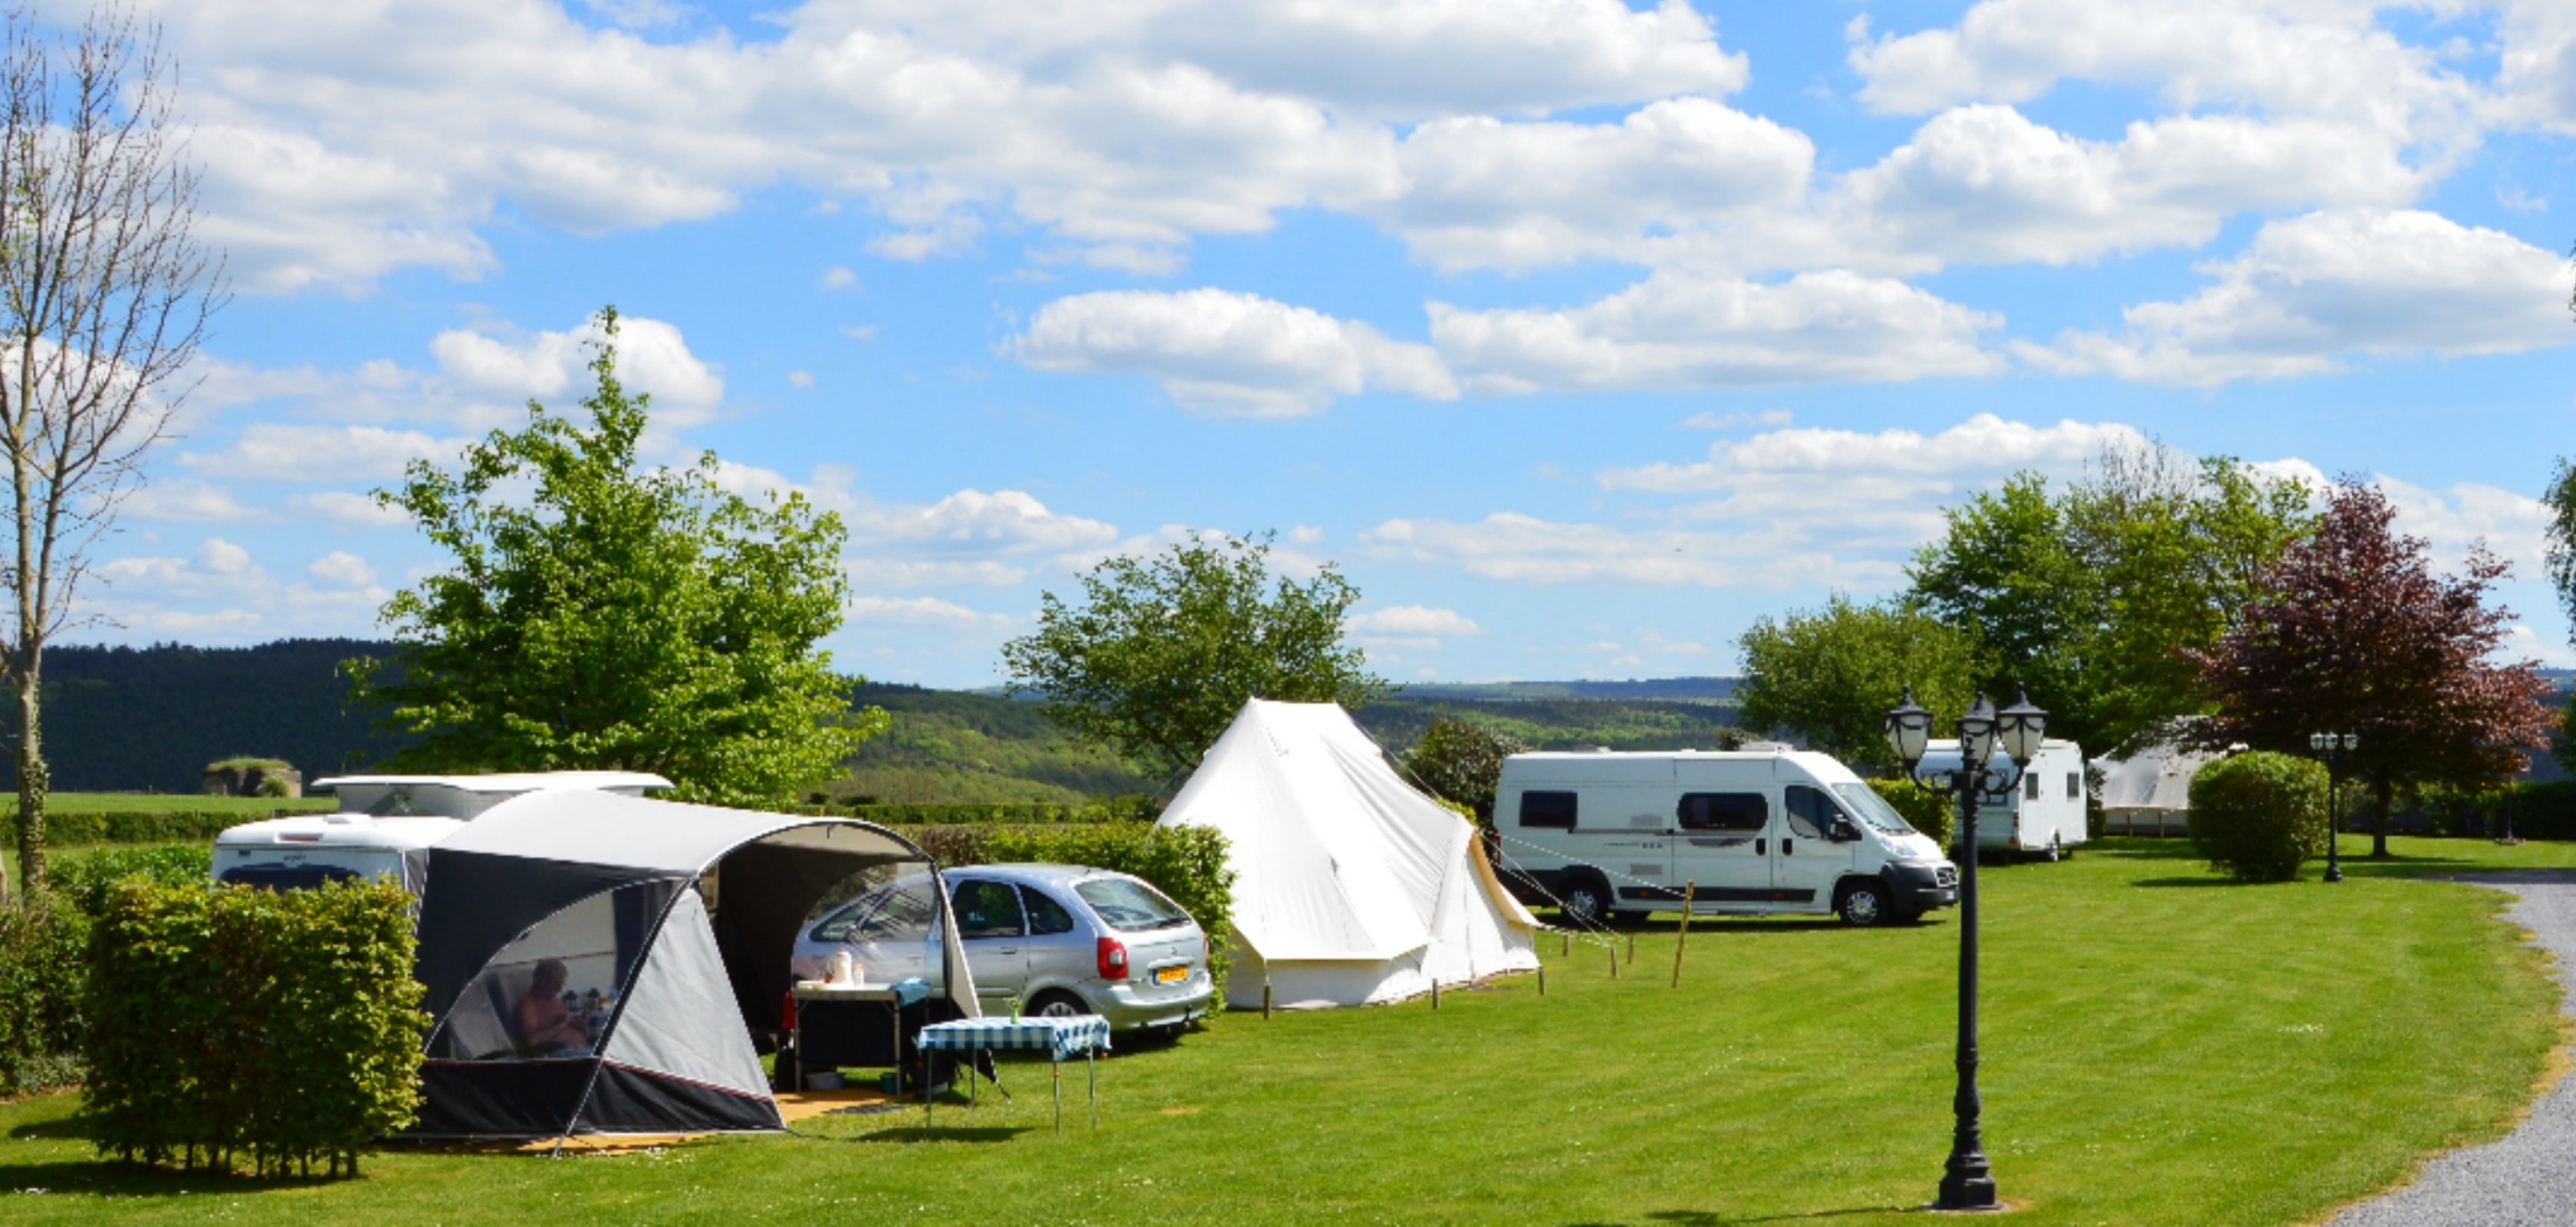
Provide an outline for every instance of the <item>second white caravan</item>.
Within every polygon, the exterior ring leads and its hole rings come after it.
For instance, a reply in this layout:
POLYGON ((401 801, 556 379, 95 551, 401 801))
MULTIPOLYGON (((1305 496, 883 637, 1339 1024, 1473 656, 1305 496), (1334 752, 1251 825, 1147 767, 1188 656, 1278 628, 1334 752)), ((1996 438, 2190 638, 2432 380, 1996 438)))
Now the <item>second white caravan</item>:
MULTIPOLYGON (((2057 861, 2088 840, 2086 766, 2081 748, 2070 740, 2047 740, 2009 790, 1979 794, 1978 844, 1984 852, 2057 861)), ((1921 766, 1923 773, 1956 770, 1959 756, 1955 739, 1929 741, 1921 766)))
POLYGON ((1863 926, 1911 919, 1958 902, 1957 870, 1932 840, 1916 831, 1864 781, 1828 755, 1783 748, 1729 752, 1537 753, 1510 756, 1502 768, 1494 813, 1508 879, 1531 902, 1556 904, 1575 925, 1594 925, 1615 914, 1675 909, 1689 889, 1695 914, 1837 913, 1848 924, 1863 926))

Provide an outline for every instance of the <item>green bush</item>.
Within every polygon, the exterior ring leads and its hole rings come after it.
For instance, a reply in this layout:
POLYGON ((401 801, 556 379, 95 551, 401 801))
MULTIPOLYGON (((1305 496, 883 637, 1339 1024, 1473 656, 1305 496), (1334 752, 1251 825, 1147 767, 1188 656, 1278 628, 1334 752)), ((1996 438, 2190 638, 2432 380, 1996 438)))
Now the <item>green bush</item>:
POLYGON ((114 889, 89 937, 85 1092, 98 1150, 128 1160, 230 1171, 245 1161, 256 1175, 307 1174, 318 1157, 331 1173, 356 1174, 358 1147, 410 1123, 417 1103, 421 1036, 430 1019, 418 1008, 422 990, 411 974, 413 947, 408 894, 389 883, 339 883, 321 889, 284 892, 128 881, 114 889))
POLYGON ((2325 766, 2306 758, 2271 752, 2253 752, 2205 765, 2190 783, 2190 836, 2199 855, 2240 881, 2269 882, 2294 880, 2303 861, 2323 855, 2329 833, 2325 804, 2329 778, 2325 766))
MULTIPOLYGON (((224 829, 270 816, 235 812, 49 811, 46 816, 45 840, 49 846, 101 843, 148 843, 211 840, 224 829)), ((14 843, 17 822, 13 811, 1 825, 14 843)))
POLYGON ((1159 816, 1162 804, 1150 797, 1139 795, 1075 806, 1048 802, 928 804, 864 804, 838 809, 823 806, 824 812, 841 813, 858 819, 889 826, 967 825, 1036 825, 1131 822, 1150 822, 1159 816))
POLYGON ((75 854, 51 861, 48 876, 50 890, 92 920, 104 913, 116 887, 126 880, 142 880, 169 886, 201 886, 209 881, 212 849, 203 845, 173 845, 103 848, 83 854, 75 854))
POLYGON ((1868 779, 1869 786, 1888 802, 1913 826, 1942 847, 1948 848, 1956 815, 1956 799, 1949 794, 1932 790, 1902 778, 1868 779))
POLYGON ((1030 862, 1087 866, 1127 873, 1151 883, 1192 915, 1209 937, 1209 965, 1221 999, 1230 958, 1227 953, 1233 874, 1227 865, 1227 841, 1219 831, 1197 827, 1158 828, 1143 822, 1076 826, 993 828, 986 830, 972 859, 942 860, 942 865, 1030 862))
POLYGON ((81 913, 57 900, 43 899, 0 904, 0 1095, 18 1094, 65 1085, 79 1080, 78 1051, 82 1033, 82 999, 85 982, 84 954, 89 923, 81 913))

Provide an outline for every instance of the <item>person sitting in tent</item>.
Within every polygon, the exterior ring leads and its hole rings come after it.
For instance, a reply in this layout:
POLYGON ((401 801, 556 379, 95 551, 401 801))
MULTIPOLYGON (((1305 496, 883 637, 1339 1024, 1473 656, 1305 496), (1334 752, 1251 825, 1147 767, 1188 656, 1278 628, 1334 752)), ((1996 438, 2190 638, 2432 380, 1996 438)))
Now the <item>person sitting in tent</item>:
POLYGON ((535 966, 529 991, 515 1008, 515 1020, 525 1051, 540 1054, 587 1047, 589 1040, 586 1028, 561 1000, 568 974, 565 964, 557 959, 544 959, 535 966))

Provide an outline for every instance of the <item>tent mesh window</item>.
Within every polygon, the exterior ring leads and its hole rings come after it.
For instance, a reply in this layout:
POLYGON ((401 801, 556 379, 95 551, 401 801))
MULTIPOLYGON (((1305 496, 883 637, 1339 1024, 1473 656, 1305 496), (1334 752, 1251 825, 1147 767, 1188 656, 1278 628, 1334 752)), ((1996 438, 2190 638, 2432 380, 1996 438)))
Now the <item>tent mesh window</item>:
POLYGON ((663 883, 641 883, 595 894, 562 909, 516 937, 482 968, 449 1012, 428 1048, 432 1059, 478 1061, 590 1056, 615 1014, 658 914, 671 893, 663 883))

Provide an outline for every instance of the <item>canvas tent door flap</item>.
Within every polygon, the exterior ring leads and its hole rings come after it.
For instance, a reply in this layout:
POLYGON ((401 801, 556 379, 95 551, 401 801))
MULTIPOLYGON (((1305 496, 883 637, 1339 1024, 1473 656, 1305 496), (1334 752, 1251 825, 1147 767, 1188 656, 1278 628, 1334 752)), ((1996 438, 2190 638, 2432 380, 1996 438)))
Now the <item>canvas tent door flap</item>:
POLYGON ((1377 747, 1339 705, 1248 702, 1159 821, 1164 826, 1208 826, 1226 834, 1234 883, 1234 969, 1228 974, 1228 1005, 1258 1009, 1266 987, 1278 1008, 1312 1008, 1391 1002, 1502 973, 1535 970, 1534 918, 1504 890, 1485 858, 1473 824, 1402 781, 1377 747))
MULTIPOLYGON (((433 1021, 423 1069, 423 1103, 411 1136, 484 1138, 782 1129, 783 1124, 760 1060, 756 1037, 777 1034, 795 933, 827 892, 936 870, 925 853, 896 834, 868 824, 687 806, 599 793, 556 792, 507 801, 432 849, 416 965, 433 1021)), ((939 969, 946 1016, 972 1016, 975 992, 951 924, 925 928, 926 966, 939 969)))

